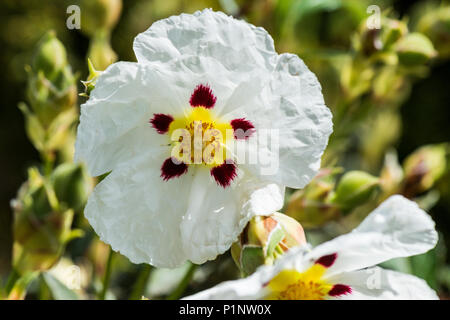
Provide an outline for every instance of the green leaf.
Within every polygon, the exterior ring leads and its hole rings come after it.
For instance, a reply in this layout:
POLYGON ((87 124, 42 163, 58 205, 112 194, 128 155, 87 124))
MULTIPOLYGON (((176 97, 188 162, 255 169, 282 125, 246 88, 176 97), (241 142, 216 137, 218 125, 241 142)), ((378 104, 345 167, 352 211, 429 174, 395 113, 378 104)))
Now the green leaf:
POLYGON ((406 273, 412 274, 412 269, 411 264, 409 258, 395 258, 397 259, 392 259, 388 261, 381 263, 380 266, 384 268, 406 273))
POLYGON ((424 279, 433 289, 437 289, 436 251, 437 250, 433 249, 424 254, 414 256, 410 258, 412 270, 412 273, 418 277, 424 279))

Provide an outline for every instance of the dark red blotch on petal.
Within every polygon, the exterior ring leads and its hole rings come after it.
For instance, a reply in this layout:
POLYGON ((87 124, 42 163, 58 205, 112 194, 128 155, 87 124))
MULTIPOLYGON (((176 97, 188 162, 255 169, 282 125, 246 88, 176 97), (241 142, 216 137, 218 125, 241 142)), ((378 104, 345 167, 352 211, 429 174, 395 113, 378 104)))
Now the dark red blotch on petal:
POLYGON ((174 119, 171 115, 163 114, 158 113, 160 114, 154 114, 153 118, 149 121, 153 128, 155 128, 158 133, 160 134, 164 134, 168 132, 170 124, 174 119))
POLYGON ((186 173, 188 169, 188 167, 185 163, 179 162, 181 163, 175 162, 178 160, 171 158, 167 158, 169 159, 166 159, 161 167, 161 177, 166 181, 175 177, 178 177, 186 173))
POLYGON ((328 293, 329 296, 331 296, 335 297, 343 295, 350 294, 352 291, 351 287, 343 284, 337 284, 332 287, 332 288, 328 293))
POLYGON ((192 107, 200 107, 200 106, 204 107, 208 109, 214 107, 217 98, 214 95, 210 87, 206 85, 200 84, 195 89, 192 95, 189 102, 192 107))
POLYGON ((212 168, 210 172, 211 174, 219 185, 225 188, 226 187, 230 185, 233 180, 237 175, 237 168, 235 164, 229 161, 227 161, 221 165, 212 168))
POLYGON ((333 254, 323 256, 317 260, 316 261, 315 263, 317 264, 321 264, 323 266, 327 268, 331 267, 334 263, 337 257, 337 253, 333 253, 333 254))
POLYGON ((255 130, 253 129, 255 128, 253 124, 249 121, 243 118, 238 118, 240 119, 235 119, 230 122, 231 125, 234 131, 234 135, 235 139, 246 139, 252 135, 255 130))

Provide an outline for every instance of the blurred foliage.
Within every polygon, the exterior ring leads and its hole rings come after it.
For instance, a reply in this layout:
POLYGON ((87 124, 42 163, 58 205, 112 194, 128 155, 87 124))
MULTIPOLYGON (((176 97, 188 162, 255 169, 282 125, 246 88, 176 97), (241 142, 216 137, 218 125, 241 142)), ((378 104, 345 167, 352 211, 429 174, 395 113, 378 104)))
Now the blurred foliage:
POLYGON ((296 219, 305 228, 308 241, 316 244, 351 230, 374 208, 391 194, 399 193, 416 201, 434 217, 440 234, 440 242, 434 250, 420 256, 386 262, 383 266, 421 276, 444 298, 449 298, 450 272, 447 250, 450 246, 449 108, 448 74, 450 70, 450 5, 447 1, 333 0, 127 0, 1 0, 0 5, 0 60, 5 71, 0 87, 3 103, 0 147, 7 156, 0 159, 2 174, 0 218, 0 288, 0 298, 80 299, 101 298, 109 299, 176 298, 240 276, 232 257, 244 273, 251 273, 256 265, 270 264, 289 246, 301 242, 298 223, 281 214, 252 220, 231 251, 201 266, 188 264, 173 270, 153 268, 147 265, 134 265, 100 241, 83 216, 82 211, 88 195, 97 181, 87 176, 83 167, 72 163, 73 149, 79 106, 92 89, 100 71, 116 60, 136 61, 131 45, 135 36, 149 27, 154 21, 183 12, 189 13, 207 7, 223 11, 267 29, 273 37, 278 52, 292 52, 298 54, 316 75, 323 87, 324 97, 334 116, 334 131, 323 159, 322 170, 304 190, 288 190, 284 213, 296 219), (81 7, 81 30, 66 28, 67 7, 74 4, 81 7), (281 232, 268 235, 273 228, 279 228, 281 232), (257 250, 245 252, 249 244, 257 250))

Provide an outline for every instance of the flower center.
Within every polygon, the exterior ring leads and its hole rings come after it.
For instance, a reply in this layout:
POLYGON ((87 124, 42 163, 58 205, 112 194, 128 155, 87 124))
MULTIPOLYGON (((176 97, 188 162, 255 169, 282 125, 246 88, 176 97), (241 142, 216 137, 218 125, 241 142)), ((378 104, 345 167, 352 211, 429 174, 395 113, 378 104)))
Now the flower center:
POLYGON ((226 144, 227 138, 233 137, 233 128, 229 123, 223 122, 214 115, 212 111, 204 107, 191 108, 189 115, 176 118, 170 123, 168 130, 173 145, 172 156, 179 161, 188 164, 201 164, 214 167, 224 164, 226 160, 226 144))
POLYGON ((233 119, 229 122, 222 122, 212 111, 217 99, 208 85, 200 84, 194 90, 189 101, 190 106, 188 114, 175 118, 169 114, 157 113, 148 121, 158 134, 169 134, 172 147, 171 156, 164 161, 161 167, 161 176, 165 182, 188 173, 188 166, 192 164, 202 164, 209 167, 211 175, 220 187, 228 187, 237 175, 237 167, 233 160, 233 156, 226 153, 233 149, 226 145, 228 141, 247 139, 254 133, 255 128, 251 121, 244 118, 233 119))
POLYGON ((319 263, 317 263, 304 272, 299 272, 295 270, 283 270, 272 279, 268 284, 268 288, 270 292, 266 299, 279 300, 323 300, 329 297, 336 297, 351 293, 351 289, 349 286, 341 284, 332 284, 323 279, 323 276, 327 268, 319 263))
POLYGON ((300 280, 295 283, 288 286, 285 291, 279 292, 279 299, 282 300, 322 300, 329 290, 319 283, 311 281, 307 282, 300 280))
POLYGON ((268 298, 270 299, 285 300, 323 300, 326 296, 328 292, 332 289, 333 285, 327 283, 321 279, 322 276, 326 268, 318 264, 315 264, 308 270, 302 273, 295 270, 283 270, 269 282, 268 286, 271 293, 268 298))

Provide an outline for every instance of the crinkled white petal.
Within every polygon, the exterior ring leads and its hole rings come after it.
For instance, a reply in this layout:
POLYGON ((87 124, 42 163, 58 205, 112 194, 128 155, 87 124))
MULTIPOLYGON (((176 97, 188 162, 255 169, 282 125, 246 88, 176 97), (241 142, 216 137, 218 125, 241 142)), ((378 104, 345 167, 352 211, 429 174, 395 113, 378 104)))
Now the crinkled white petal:
POLYGON ((205 168, 200 168, 195 174, 190 192, 189 205, 181 225, 181 233, 186 254, 192 262, 199 264, 214 258, 228 249, 242 231, 249 220, 254 216, 274 212, 282 207, 284 196, 284 187, 268 182, 257 180, 250 175, 242 172, 233 184, 226 188, 219 187, 205 168))
POLYGON ((199 60, 196 64, 199 74, 204 73, 203 81, 222 84, 211 86, 218 99, 214 111, 230 120, 244 117, 255 125, 259 135, 263 136, 263 131, 275 129, 278 138, 274 145, 262 145, 255 139, 250 139, 249 144, 255 144, 258 155, 257 163, 252 163, 249 167, 254 173, 281 184, 295 188, 302 188, 315 176, 320 166, 320 160, 332 130, 331 113, 324 103, 320 85, 316 77, 297 56, 290 54, 277 55, 272 38, 263 28, 259 28, 221 13, 205 9, 192 15, 184 14, 156 22, 146 31, 135 37, 134 49, 139 63, 157 62, 163 64, 175 61, 199 60))
POLYGON ((180 177, 164 182, 160 176, 160 166, 165 159, 163 155, 152 157, 146 155, 124 165, 118 167, 96 187, 87 204, 85 214, 94 229, 103 241, 110 244, 115 251, 119 251, 135 263, 148 263, 160 267, 176 267, 189 260, 199 264, 212 259, 229 248, 252 216, 266 212, 265 209, 278 210, 282 206, 284 195, 284 188, 270 183, 264 183, 247 178, 238 179, 234 188, 222 189, 209 175, 209 171, 204 168, 192 170, 180 177), (263 209, 262 202, 268 207, 263 209))
POLYGON ((438 237, 435 227, 435 223, 427 213, 420 209, 416 203, 401 196, 396 195, 389 198, 377 208, 355 229, 350 233, 336 238, 314 248, 310 255, 311 260, 336 252, 338 256, 335 262, 327 271, 328 276, 369 267, 394 258, 416 255, 426 252, 436 245, 438 237))
POLYGON ((172 90, 170 92, 166 89, 171 85, 173 74, 172 70, 158 69, 154 66, 148 66, 125 62, 120 62, 112 65, 101 75, 88 101, 81 106, 81 113, 75 148, 75 160, 85 162, 92 176, 96 176, 113 170, 116 166, 132 160, 144 153, 160 153, 160 146, 167 143, 167 138, 156 133, 149 123, 154 113, 179 113, 183 105, 177 94, 176 87, 171 86, 172 90))
POLYGON ((263 285, 274 275, 271 267, 261 267, 253 274, 243 279, 227 281, 215 286, 211 288, 183 298, 187 300, 257 300, 262 299, 266 296, 267 292, 263 285))
POLYGON ((192 181, 191 176, 187 175, 181 180, 163 182, 160 176, 160 167, 165 158, 161 157, 142 157, 133 162, 128 162, 126 166, 119 167, 112 171, 101 183, 97 185, 89 199, 85 211, 85 215, 101 240, 111 245, 113 249, 128 257, 134 263, 149 263, 155 266, 164 267, 175 267, 181 265, 187 258, 183 250, 179 227, 188 201, 190 185, 192 181))
POLYGON ((264 289, 260 280, 255 274, 244 279, 227 281, 220 284, 209 289, 202 291, 190 296, 182 298, 188 300, 258 300, 264 298, 264 289))
MULTIPOLYGON (((229 118, 245 117, 253 122, 257 130, 258 139, 250 137, 248 144, 249 150, 255 149, 258 153, 258 162, 249 164, 249 168, 256 174, 293 188, 303 188, 317 173, 320 167, 320 159, 328 143, 328 139, 332 131, 332 116, 330 110, 325 106, 320 84, 314 74, 310 71, 298 56, 290 54, 282 54, 278 58, 275 70, 271 73, 269 81, 259 94, 251 99, 247 97, 246 104, 241 105, 234 102, 227 105, 224 111, 229 118)), ((265 78, 253 80, 256 84, 252 86, 248 84, 242 91, 242 95, 258 90, 258 86, 265 78)))
POLYGON ((208 289, 184 298, 190 300, 255 300, 264 299, 269 292, 266 286, 269 281, 281 271, 288 269, 304 270, 307 260, 301 258, 307 254, 309 250, 308 245, 291 249, 280 258, 276 260, 274 265, 270 266, 260 266, 255 273, 243 279, 227 281, 208 289))
MULTIPOLYGON (((86 209, 86 215, 102 238, 135 262, 149 262, 154 265, 165 267, 177 266, 187 259, 200 263, 213 258, 228 248, 252 216, 269 214, 282 208, 283 186, 302 187, 315 175, 320 165, 320 159, 331 132, 331 114, 324 104, 319 82, 296 55, 276 54, 271 36, 263 29, 210 10, 204 10, 193 15, 184 14, 159 21, 135 39, 134 48, 139 63, 118 63, 111 66, 100 76, 88 102, 82 106, 76 145, 76 159, 86 162, 90 173, 94 176, 113 171, 95 190, 86 209), (279 165, 268 174, 257 170, 268 163, 260 163, 255 166, 237 165, 245 174, 235 181, 232 187, 224 189, 216 184, 206 172, 191 179, 198 170, 192 165, 189 169, 189 174, 167 182, 162 180, 159 169, 163 161, 169 157, 168 135, 158 135, 148 122, 156 112, 169 114, 177 118, 189 112, 189 98, 198 84, 208 84, 218 99, 212 111, 224 121, 246 117, 260 130, 279 129, 279 165)), ((278 155, 277 147, 257 144, 255 152, 265 160, 267 156, 278 155)), ((250 138, 250 146, 256 142, 250 138)))
POLYGON ((438 299, 436 292, 428 286, 424 280, 411 275, 384 269, 377 267, 362 270, 349 272, 337 275, 329 279, 333 283, 339 283, 349 285, 352 289, 352 293, 347 295, 335 299, 356 300, 370 300, 374 299, 389 300, 434 300, 438 299))
POLYGON ((267 293, 264 285, 282 270, 295 270, 303 272, 313 265, 316 260, 322 256, 337 252, 337 258, 333 265, 327 269, 323 279, 330 283, 337 284, 343 284, 351 286, 353 293, 338 299, 437 299, 436 293, 422 280, 413 276, 379 268, 363 269, 393 258, 410 256, 423 253, 434 247, 437 241, 437 236, 432 219, 413 202, 400 196, 392 196, 384 202, 375 210, 352 232, 325 243, 311 250, 306 247, 299 247, 291 250, 275 262, 274 266, 267 266, 261 267, 252 275, 246 279, 227 282, 187 298, 190 299, 262 299, 267 293))
POLYGON ((277 56, 274 49, 273 39, 263 28, 259 28, 240 20, 235 19, 221 12, 214 12, 210 8, 190 14, 182 14, 178 16, 173 16, 156 22, 147 30, 136 37, 134 43, 134 50, 139 63, 156 62, 165 63, 172 60, 187 56, 201 56, 210 57, 220 62, 225 68, 238 72, 252 71, 256 67, 271 69, 277 56))

